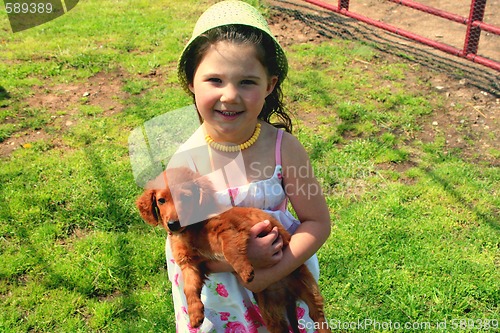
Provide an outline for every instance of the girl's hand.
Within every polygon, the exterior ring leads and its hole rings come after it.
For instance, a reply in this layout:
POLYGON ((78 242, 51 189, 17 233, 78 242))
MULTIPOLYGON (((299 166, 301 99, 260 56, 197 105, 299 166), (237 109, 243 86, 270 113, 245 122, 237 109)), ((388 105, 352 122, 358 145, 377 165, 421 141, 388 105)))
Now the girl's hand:
POLYGON ((259 222, 250 229, 250 238, 248 246, 248 252, 247 254, 250 261, 255 269, 259 269, 272 267, 282 259, 283 255, 282 249, 283 245, 282 237, 279 234, 277 227, 275 227, 269 232, 265 231, 269 228, 270 221, 259 222))
MULTIPOLYGON (((283 255, 282 249, 283 245, 282 238, 279 234, 278 230, 275 226, 271 231, 267 232, 270 222, 266 220, 258 223, 250 229, 250 238, 247 251, 247 255, 253 267, 257 270, 271 267, 277 264, 282 259, 283 255)), ((230 264, 225 261, 210 261, 206 263, 210 271, 214 273, 219 272, 234 272, 234 270, 230 264)))

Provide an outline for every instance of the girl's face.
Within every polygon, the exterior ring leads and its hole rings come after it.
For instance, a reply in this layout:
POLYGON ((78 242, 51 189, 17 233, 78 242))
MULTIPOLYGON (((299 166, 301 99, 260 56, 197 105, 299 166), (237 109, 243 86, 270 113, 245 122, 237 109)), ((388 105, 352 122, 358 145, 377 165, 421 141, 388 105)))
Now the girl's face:
POLYGON ((251 136, 255 128, 258 116, 263 108, 265 99, 273 90, 278 80, 277 76, 269 77, 265 68, 258 59, 256 47, 252 45, 231 43, 227 41, 222 41, 210 46, 203 57, 194 74, 193 83, 188 86, 194 95, 198 111, 203 119, 207 132, 214 140, 222 142, 242 143, 251 136))

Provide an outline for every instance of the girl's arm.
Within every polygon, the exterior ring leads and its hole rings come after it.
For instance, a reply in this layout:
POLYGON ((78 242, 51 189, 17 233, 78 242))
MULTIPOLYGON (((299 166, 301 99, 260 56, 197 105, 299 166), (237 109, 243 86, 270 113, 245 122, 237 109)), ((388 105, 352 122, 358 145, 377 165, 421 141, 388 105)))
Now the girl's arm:
POLYGON ((330 235, 331 225, 329 211, 320 186, 314 175, 308 156, 304 148, 296 138, 286 133, 283 138, 282 147, 282 152, 284 187, 287 194, 301 224, 292 237, 288 246, 283 251, 282 258, 275 266, 256 270, 256 275, 253 281, 245 286, 253 292, 260 292, 271 284, 283 278, 291 273, 319 250, 330 235))

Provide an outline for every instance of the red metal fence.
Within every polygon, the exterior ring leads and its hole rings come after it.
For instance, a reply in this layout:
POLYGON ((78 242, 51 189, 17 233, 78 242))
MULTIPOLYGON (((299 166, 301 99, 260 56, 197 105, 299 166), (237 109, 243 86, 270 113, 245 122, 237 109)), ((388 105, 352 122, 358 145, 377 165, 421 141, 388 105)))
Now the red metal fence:
POLYGON ((350 0, 338 0, 338 5, 334 5, 320 0, 304 0, 304 1, 323 8, 346 16, 402 36, 448 53, 471 61, 499 71, 500 71, 500 62, 478 55, 478 49, 481 33, 484 31, 500 36, 500 27, 483 22, 486 5, 487 0, 471 0, 469 17, 466 17, 431 7, 415 1, 409 0, 385 0, 408 7, 439 17, 462 24, 466 26, 466 32, 464 38, 464 45, 462 49, 457 48, 449 45, 400 28, 368 17, 349 10, 350 0))

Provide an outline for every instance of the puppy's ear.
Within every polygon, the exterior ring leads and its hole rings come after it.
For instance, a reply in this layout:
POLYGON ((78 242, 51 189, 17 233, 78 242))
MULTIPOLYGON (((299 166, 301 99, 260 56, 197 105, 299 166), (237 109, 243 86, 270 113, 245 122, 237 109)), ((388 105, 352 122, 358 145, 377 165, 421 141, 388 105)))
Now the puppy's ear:
POLYGON ((145 190, 143 194, 137 199, 136 204, 140 214, 144 221, 153 226, 157 226, 159 222, 157 211, 157 207, 155 195, 155 190, 145 190))

